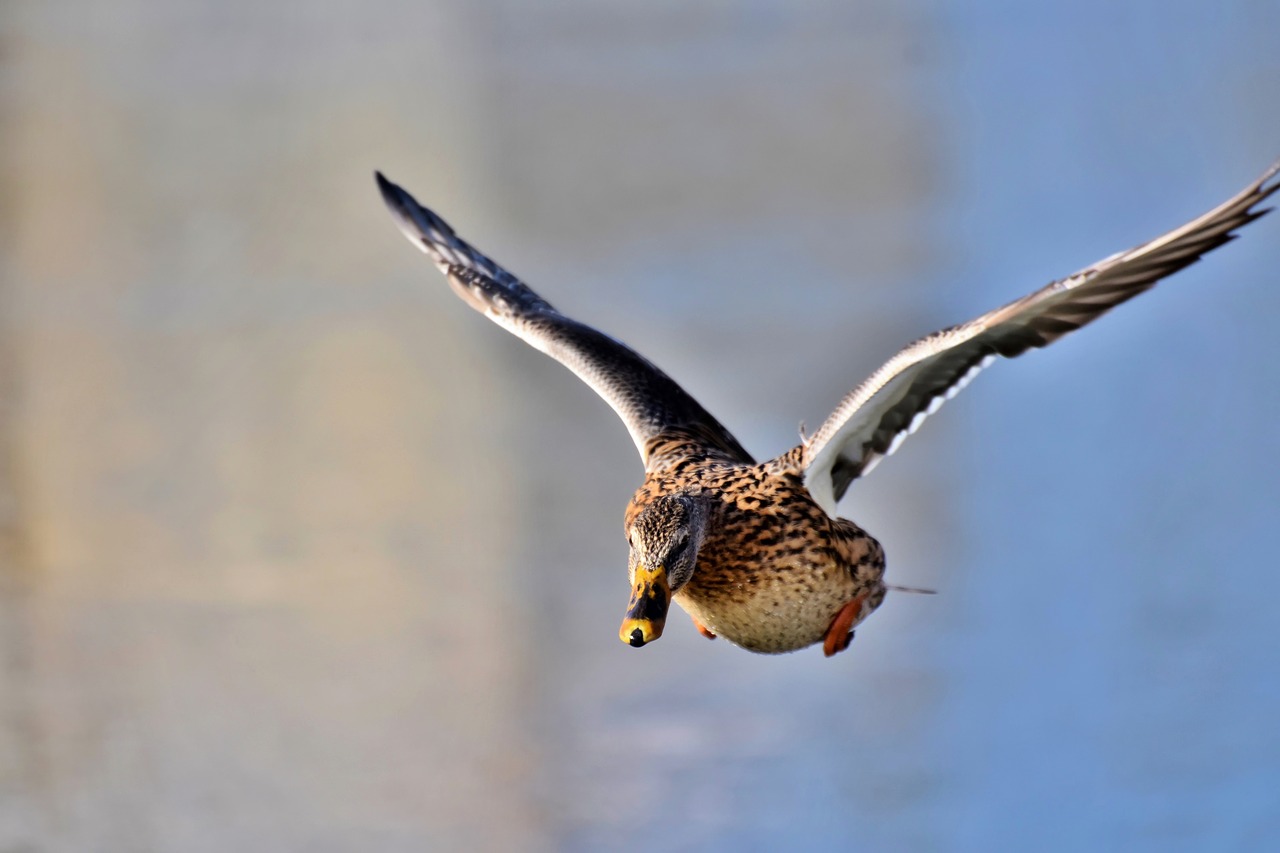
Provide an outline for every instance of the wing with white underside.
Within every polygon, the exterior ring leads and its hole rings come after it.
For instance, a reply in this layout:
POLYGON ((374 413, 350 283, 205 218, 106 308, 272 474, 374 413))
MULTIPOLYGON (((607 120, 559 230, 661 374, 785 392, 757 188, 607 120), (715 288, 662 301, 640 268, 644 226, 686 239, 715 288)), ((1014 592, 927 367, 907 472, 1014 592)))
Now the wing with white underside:
POLYGON ((751 458, 727 430, 665 374, 647 360, 610 336, 561 314, 524 283, 456 235, 452 228, 439 216, 416 202, 411 195, 378 173, 376 177, 384 200, 406 238, 429 255, 454 290, 465 302, 522 340, 565 365, 610 404, 624 423, 647 466, 652 462, 646 450, 651 440, 676 431, 740 461, 751 463, 751 458))
POLYGON ((1094 320, 1112 308, 1153 287, 1159 280, 1199 260, 1205 253, 1235 238, 1234 231, 1269 211, 1254 208, 1279 187, 1279 161, 1239 194, 1198 218, 1158 238, 1105 259, 1059 281, 964 324, 929 335, 904 348, 842 400, 838 407, 804 445, 805 483, 814 497, 831 515, 851 481, 869 472, 882 458, 894 452, 906 436, 999 356, 1013 358, 1032 348, 1042 347, 1094 320))

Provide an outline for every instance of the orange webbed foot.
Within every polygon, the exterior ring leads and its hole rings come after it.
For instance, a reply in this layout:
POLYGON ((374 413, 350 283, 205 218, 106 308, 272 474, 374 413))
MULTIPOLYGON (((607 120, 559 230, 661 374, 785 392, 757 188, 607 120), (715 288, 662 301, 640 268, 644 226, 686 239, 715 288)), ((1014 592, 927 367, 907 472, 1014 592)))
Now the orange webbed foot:
POLYGON ((705 626, 697 619, 691 616, 691 619, 696 629, 701 635, 710 640, 716 639, 716 635, 705 626))
POLYGON ((829 657, 847 649, 854 636, 851 629, 861 613, 862 608, 866 598, 866 593, 857 597, 843 606, 834 619, 824 638, 823 647, 825 656, 829 657))

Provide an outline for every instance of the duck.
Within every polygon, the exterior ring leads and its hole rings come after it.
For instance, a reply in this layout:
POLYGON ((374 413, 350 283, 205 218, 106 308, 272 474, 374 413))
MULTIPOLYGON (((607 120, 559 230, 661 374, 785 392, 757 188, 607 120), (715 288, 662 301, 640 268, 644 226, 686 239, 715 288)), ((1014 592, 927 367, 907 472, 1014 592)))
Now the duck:
POLYGON ((631 647, 644 647, 661 637, 673 601, 688 613, 695 629, 707 638, 720 637, 751 652, 775 655, 820 644, 828 658, 848 648, 855 632, 893 590, 929 592, 885 583, 886 553, 878 541, 852 521, 838 516, 837 504, 852 484, 897 450, 905 438, 990 364, 1048 345, 1086 325, 1233 239, 1238 230, 1271 210, 1258 206, 1280 187, 1280 159, 1243 190, 1202 215, 1154 239, 1109 256, 967 322, 939 330, 905 346, 844 397, 817 430, 777 457, 758 463, 731 433, 660 368, 615 338, 560 312, 529 286, 459 236, 448 223, 378 171, 374 175, 383 200, 402 234, 427 255, 463 302, 572 371, 612 407, 625 426, 641 457, 645 477, 624 511, 630 593, 618 637, 631 647))

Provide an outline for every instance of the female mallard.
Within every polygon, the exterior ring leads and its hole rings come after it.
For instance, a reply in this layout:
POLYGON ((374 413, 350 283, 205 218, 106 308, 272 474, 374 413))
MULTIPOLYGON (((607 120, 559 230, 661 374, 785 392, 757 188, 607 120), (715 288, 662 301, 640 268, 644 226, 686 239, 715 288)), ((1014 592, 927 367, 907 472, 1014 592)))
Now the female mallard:
POLYGON ((717 420, 654 365, 613 338, 563 315, 514 276, 458 237, 449 225, 379 173, 376 178, 385 201, 405 235, 429 255, 461 299, 531 345, 563 363, 605 399, 623 420, 642 456, 647 476, 625 511, 632 596, 619 634, 623 641, 638 647, 660 637, 671 599, 681 604, 705 637, 721 636, 751 651, 780 654, 822 641, 828 657, 848 646, 854 627, 879 606, 886 594, 884 553, 879 543, 852 522, 835 516, 836 506, 852 480, 865 474, 997 356, 1013 357, 1059 339, 1232 239, 1232 232, 1267 212, 1253 209, 1279 187, 1279 161, 1238 195, 1193 221, 1154 240, 1112 256, 963 325, 942 330, 905 347, 844 398, 815 434, 775 459, 758 464, 717 420))

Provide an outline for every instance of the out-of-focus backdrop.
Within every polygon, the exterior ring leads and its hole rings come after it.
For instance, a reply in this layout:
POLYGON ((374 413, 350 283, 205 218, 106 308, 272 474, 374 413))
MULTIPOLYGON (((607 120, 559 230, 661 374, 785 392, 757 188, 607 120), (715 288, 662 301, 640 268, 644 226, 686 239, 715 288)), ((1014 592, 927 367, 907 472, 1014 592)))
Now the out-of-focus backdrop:
POLYGON ((1280 514, 1280 216, 1250 226, 1241 240, 1055 348, 991 370, 849 496, 842 509, 884 541, 895 582, 937 588, 937 597, 892 595, 845 655, 751 656, 675 620, 660 643, 637 652, 615 638, 627 594, 621 512, 642 470, 615 416, 571 375, 467 309, 391 226, 370 177, 380 167, 566 311, 622 337, 676 376, 762 458, 780 452, 898 346, 1179 224, 1233 194, 1280 154, 1280 7, 1274 4, 813 2, 734 4, 371 0, 326 2, 12 0, 0 39, 0 851, 135 851, 1264 849, 1280 839, 1280 644, 1276 643, 1280 514))

